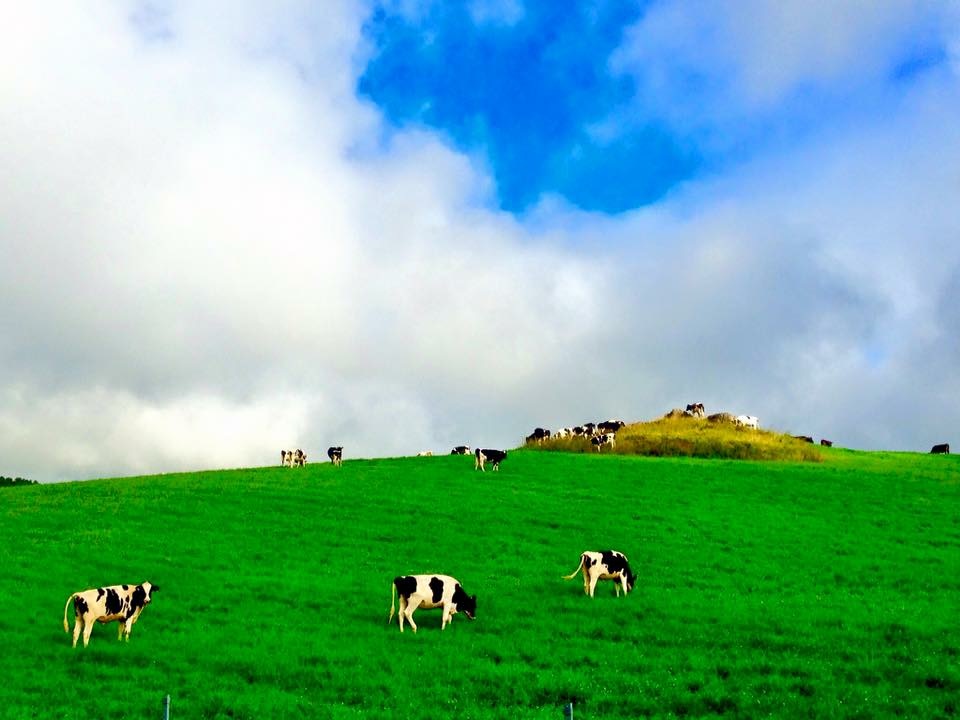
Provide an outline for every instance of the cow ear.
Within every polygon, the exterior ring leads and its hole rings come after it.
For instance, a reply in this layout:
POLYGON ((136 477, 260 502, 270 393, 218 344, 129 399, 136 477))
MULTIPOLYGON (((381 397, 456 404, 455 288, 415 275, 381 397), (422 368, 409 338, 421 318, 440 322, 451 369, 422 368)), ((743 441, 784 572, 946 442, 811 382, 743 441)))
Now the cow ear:
POLYGON ((154 592, 158 591, 160 589, 159 586, 151 584, 151 593, 154 592))

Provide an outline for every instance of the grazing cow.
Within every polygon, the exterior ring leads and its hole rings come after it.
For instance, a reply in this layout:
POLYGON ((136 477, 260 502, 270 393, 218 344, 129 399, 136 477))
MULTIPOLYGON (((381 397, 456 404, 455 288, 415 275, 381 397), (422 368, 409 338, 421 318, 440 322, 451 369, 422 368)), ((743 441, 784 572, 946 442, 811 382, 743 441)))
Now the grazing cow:
POLYGON ((701 418, 705 417, 705 409, 703 403, 694 403, 686 405, 685 413, 692 417, 701 418))
POLYGON ((933 446, 930 452, 932 454, 949 454, 950 451, 949 444, 943 443, 945 444, 937 444, 933 446))
POLYGON ((398 622, 402 633, 404 629, 404 620, 408 621, 415 634, 418 628, 413 619, 413 613, 420 607, 427 609, 441 607, 442 611, 441 630, 452 621, 452 616, 462 610, 471 620, 475 619, 476 605, 476 595, 470 596, 464 591, 459 581, 449 575, 411 575, 397 577, 393 580, 391 606, 387 624, 393 622, 395 597, 400 596, 398 622))
POLYGON ((565 438, 570 436, 574 433, 570 428, 565 427, 557 430, 553 432, 553 437, 558 438, 565 438))
POLYGON ((328 449, 327 454, 330 460, 336 467, 340 467, 342 463, 342 446, 333 446, 328 449))
POLYGON ((487 460, 491 462, 493 471, 498 471, 500 463, 505 459, 508 452, 494 449, 485 449, 477 448, 475 451, 475 468, 485 472, 484 465, 487 460))
POLYGON ((591 442, 599 453, 599 451, 603 445, 609 445, 614 448, 615 442, 615 434, 611 432, 600 435, 597 435, 591 438, 591 442))
POLYGON ((595 423, 590 422, 583 424, 583 434, 591 437, 597 433, 597 427, 595 423))
POLYGON ((831 447, 833 446, 833 442, 829 440, 825 439, 821 439, 820 444, 821 446, 826 447, 831 447))
POLYGON ((533 433, 525 438, 527 444, 534 442, 541 443, 545 440, 550 438, 551 434, 550 430, 538 427, 534 429, 533 433))
POLYGON ((621 587, 625 595, 634 588, 636 578, 631 571, 626 556, 620 552, 611 550, 598 552, 592 551, 586 551, 581 554, 580 563, 577 569, 562 579, 572 579, 579 571, 583 572, 585 594, 594 597, 595 588, 598 581, 602 579, 610 579, 615 581, 615 592, 619 598, 621 587))
POLYGON ((759 422, 758 418, 754 416, 741 415, 736 417, 735 422, 737 426, 755 429, 759 429, 759 422))
POLYGON ((453 455, 467 455, 471 454, 471 449, 469 446, 461 445, 453 448, 450 454, 453 455))
POLYGON ((814 441, 812 437, 810 436, 796 435, 798 436, 793 436, 794 439, 797 439, 807 443, 811 443, 811 445, 814 441))
POLYGON ((580 425, 573 427, 571 431, 573 435, 577 436, 581 436, 587 433, 584 427, 580 425))
POLYGON ((418 458, 419 457, 431 457, 433 456, 433 452, 429 450, 424 450, 426 451, 421 451, 417 453, 418 458))
POLYGON ((95 622, 105 623, 115 621, 119 623, 118 638, 128 641, 132 627, 139 617, 144 607, 152 601, 152 594, 160 588, 148 581, 138 585, 118 585, 91 589, 71 594, 67 600, 64 612, 64 630, 69 633, 67 613, 71 600, 74 604, 75 620, 73 635, 73 647, 75 647, 82 631, 83 635, 83 646, 87 647, 95 622))
POLYGON ((295 450, 281 450, 281 466, 297 467, 298 466, 303 467, 306 463, 306 454, 300 449, 295 450))
POLYGON ((625 426, 625 422, 621 420, 609 420, 600 423, 597 427, 598 433, 615 433, 625 426))

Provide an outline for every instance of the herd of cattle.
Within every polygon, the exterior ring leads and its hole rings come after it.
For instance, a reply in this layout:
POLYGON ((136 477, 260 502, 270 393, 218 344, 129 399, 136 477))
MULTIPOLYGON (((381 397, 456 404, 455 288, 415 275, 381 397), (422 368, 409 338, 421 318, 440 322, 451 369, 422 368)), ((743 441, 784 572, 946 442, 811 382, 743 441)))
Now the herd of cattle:
MULTIPOLYGON (((84 647, 88 644, 95 623, 118 622, 118 639, 129 640, 132 627, 159 587, 149 582, 136 585, 116 585, 86 590, 70 594, 64 609, 63 630, 70 632, 67 614, 71 601, 74 606, 73 648, 82 634, 84 647)), ((403 633, 405 621, 416 633, 417 627, 412 616, 416 609, 442 609, 441 629, 451 622, 454 615, 461 611, 470 619, 476 619, 477 595, 467 595, 457 578, 443 574, 398 576, 393 580, 388 624, 392 623, 395 612, 395 601, 399 597, 398 625, 403 633)), ((633 590, 636 579, 624 554, 618 551, 583 551, 578 567, 563 579, 570 580, 582 571, 585 594, 593 597, 599 580, 613 580, 616 596, 633 590)), ((537 427, 526 439, 526 443, 541 443, 552 438, 588 437, 597 450, 606 445, 613 447, 616 433, 626 425, 621 419, 551 430, 537 427)), ((716 422, 729 422, 744 428, 759 429, 757 417, 724 413, 706 416, 703 403, 694 403, 681 410, 672 410, 664 416, 703 418, 716 422)), ((502 450, 475 448, 475 468, 484 471, 487 462, 495 472, 508 454, 502 450)), ((281 450, 281 467, 305 467, 307 460, 306 452, 298 450, 281 450)), ((342 462, 343 446, 331 446, 326 453, 332 464, 339 467, 342 462)), ((464 444, 451 449, 451 455, 470 455, 472 449, 464 444)), ((931 454, 950 454, 949 443, 932 446, 931 454)), ((811 436, 793 436, 806 442, 814 443, 811 436)), ((820 445, 832 447, 832 441, 821 439, 820 445)), ((417 456, 433 456, 432 451, 421 451, 417 456)))
MULTIPOLYGON (((63 626, 65 632, 69 633, 68 609, 72 601, 74 608, 73 648, 75 648, 82 632, 84 648, 88 646, 94 623, 118 622, 118 639, 129 641, 132 627, 159 587, 147 581, 137 585, 120 585, 96 588, 73 593, 68 597, 64 610, 63 626)), ((402 633, 406 621, 416 634, 418 627, 412 617, 418 608, 428 609, 441 608, 441 631, 449 624, 456 613, 463 612, 471 621, 476 617, 477 595, 467 595, 458 579, 444 574, 420 574, 395 577, 391 590, 391 603, 387 624, 393 621, 396 600, 399 595, 398 623, 402 633)), ((584 593, 593 598, 598 580, 610 580, 614 582, 615 594, 619 597, 621 589, 625 595, 634 588, 636 579, 624 554, 618 551, 583 551, 578 568, 562 578, 569 580, 582 570, 584 585, 584 593)))

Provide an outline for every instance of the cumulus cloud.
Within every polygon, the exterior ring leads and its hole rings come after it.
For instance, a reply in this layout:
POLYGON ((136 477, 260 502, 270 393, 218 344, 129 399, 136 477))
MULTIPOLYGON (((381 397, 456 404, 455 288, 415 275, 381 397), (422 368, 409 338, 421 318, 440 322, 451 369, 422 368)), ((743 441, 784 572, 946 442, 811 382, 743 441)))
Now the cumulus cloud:
MULTIPOLYGON (((532 428, 616 417, 639 420, 690 401, 750 414, 785 430, 824 434, 851 446, 908 448, 942 440, 941 429, 960 419, 934 378, 960 362, 956 341, 960 219, 957 211, 958 85, 938 75, 899 99, 889 117, 859 132, 848 131, 680 188, 658 205, 613 217, 581 211, 552 196, 521 218, 494 209, 496 191, 483 165, 425 129, 393 131, 354 90, 367 51, 361 32, 368 7, 346 2, 245 5, 242 9, 202 3, 62 4, 55 21, 29 4, 0 10, 2 33, 0 91, 0 472, 46 480, 274 463, 281 447, 302 447, 315 459, 331 444, 344 445, 346 457, 404 454, 461 444, 513 446, 532 428)), ((782 75, 744 81, 756 98, 775 97, 799 72, 788 62, 782 75)), ((844 65, 845 51, 837 50, 822 78, 844 65)))
POLYGON ((801 112, 804 103, 849 102, 852 94, 873 93, 904 63, 926 61, 928 54, 937 54, 957 36, 960 20, 955 0, 893 0, 881 3, 859 0, 836 3, 829 0, 741 1, 711 0, 695 5, 669 0, 653 4, 641 19, 626 31, 623 45, 611 58, 611 67, 636 78, 640 102, 669 121, 688 127, 700 127, 703 123, 755 121, 789 102, 794 112, 801 112))

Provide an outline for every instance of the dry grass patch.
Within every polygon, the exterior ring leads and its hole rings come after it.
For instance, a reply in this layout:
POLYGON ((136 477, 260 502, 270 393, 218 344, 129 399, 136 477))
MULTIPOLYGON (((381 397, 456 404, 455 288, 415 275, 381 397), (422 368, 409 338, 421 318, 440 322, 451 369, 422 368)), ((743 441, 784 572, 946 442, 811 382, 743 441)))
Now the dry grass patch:
MULTIPOLYGON (((662 418, 653 421, 629 424, 617 433, 615 447, 604 446, 599 452, 629 455, 693 457, 754 460, 803 461, 820 462, 823 458, 821 448, 786 434, 762 429, 756 430, 736 426, 730 423, 693 418, 662 418)), ((573 452, 597 452, 589 438, 573 437, 546 441, 540 445, 529 446, 536 449, 573 452)))

